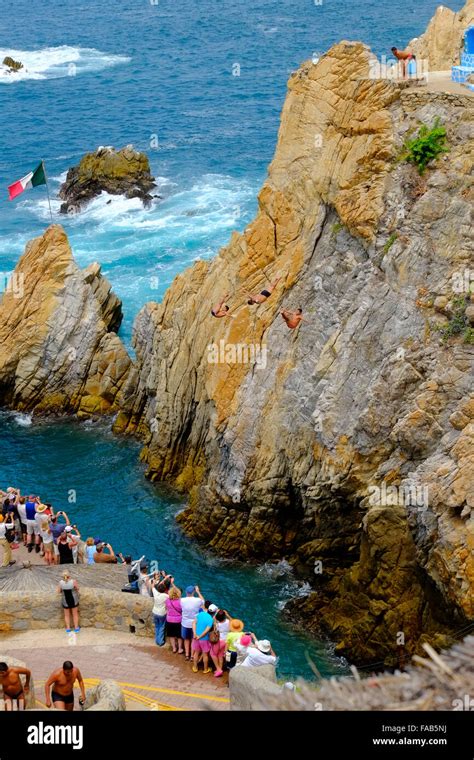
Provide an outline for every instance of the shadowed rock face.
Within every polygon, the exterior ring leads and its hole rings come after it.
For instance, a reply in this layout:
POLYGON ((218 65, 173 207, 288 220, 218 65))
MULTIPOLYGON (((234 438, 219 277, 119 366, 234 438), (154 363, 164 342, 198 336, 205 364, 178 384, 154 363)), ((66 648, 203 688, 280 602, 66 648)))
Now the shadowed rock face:
POLYGON ((65 201, 60 208, 61 213, 76 213, 86 204, 103 191, 115 195, 123 195, 128 198, 138 197, 145 203, 149 203, 152 199, 150 192, 155 186, 154 179, 151 175, 148 158, 145 154, 135 151, 131 145, 118 150, 108 147, 99 148, 95 153, 86 154, 77 166, 69 169, 65 181, 59 190, 59 197, 65 201))
POLYGON ((75 412, 82 416, 115 411, 120 387, 130 369, 131 362, 116 332, 122 320, 121 303, 111 290, 110 283, 102 276, 98 263, 82 271, 76 266, 64 229, 54 224, 42 236, 29 243, 14 272, 0 304, 0 404, 23 411, 39 413, 58 413, 75 412))
MULTIPOLYGON (((151 479, 165 479, 190 493, 188 508, 178 517, 185 531, 229 558, 287 559, 315 586, 316 594, 291 606, 293 621, 301 610, 306 628, 323 629, 340 641, 340 650, 356 660, 396 662, 398 651, 414 652, 424 631, 438 637, 474 618, 473 449, 474 433, 473 352, 466 330, 443 341, 435 328, 451 324, 454 294, 452 277, 472 265, 472 98, 401 89, 395 82, 369 79, 370 52, 363 44, 340 42, 315 65, 305 63, 290 80, 274 159, 259 197, 259 210, 255 220, 211 261, 200 261, 176 278, 161 304, 147 304, 136 319, 134 340, 137 364, 124 387, 116 431, 141 434, 151 479), (421 178, 414 166, 396 161, 404 141, 423 122, 431 124, 437 115, 447 127, 450 151, 421 178), (259 366, 227 359, 216 364, 209 361, 209 345, 265 345, 266 361, 259 366), (246 293, 260 290, 279 274, 282 279, 265 305, 248 307, 246 293), (278 312, 282 308, 302 307, 305 320, 297 331, 289 331, 278 312), (210 317, 210 308, 228 291, 232 316, 217 320, 210 317)), ((463 311, 468 307, 469 293, 463 295, 463 311)))

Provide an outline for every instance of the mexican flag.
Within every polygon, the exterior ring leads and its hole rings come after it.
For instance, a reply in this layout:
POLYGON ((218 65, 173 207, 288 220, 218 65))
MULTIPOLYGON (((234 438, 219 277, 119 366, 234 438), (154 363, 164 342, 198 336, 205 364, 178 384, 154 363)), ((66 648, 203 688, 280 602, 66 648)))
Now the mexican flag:
POLYGON ((37 167, 22 178, 8 186, 9 200, 12 200, 27 189, 40 185, 46 184, 46 179, 43 161, 37 167))

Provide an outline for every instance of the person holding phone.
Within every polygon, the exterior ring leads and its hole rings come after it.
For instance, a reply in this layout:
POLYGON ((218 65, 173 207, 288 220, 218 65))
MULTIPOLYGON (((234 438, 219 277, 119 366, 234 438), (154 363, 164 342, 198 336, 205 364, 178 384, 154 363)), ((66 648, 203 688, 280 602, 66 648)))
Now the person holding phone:
POLYGON ((70 521, 66 513, 62 511, 58 511, 57 513, 53 513, 50 520, 50 527, 51 533, 53 537, 53 546, 55 561, 56 564, 60 564, 60 559, 58 547, 58 541, 59 537, 64 531, 65 527, 70 525, 70 521), (60 523, 58 518, 63 517, 67 524, 65 526, 64 523, 60 523))
POLYGON ((7 538, 7 531, 13 529, 14 529, 14 521, 12 513, 8 513, 5 519, 2 514, 0 517, 0 545, 3 549, 3 559, 1 567, 7 567, 13 565, 16 561, 12 559, 11 545, 7 538))

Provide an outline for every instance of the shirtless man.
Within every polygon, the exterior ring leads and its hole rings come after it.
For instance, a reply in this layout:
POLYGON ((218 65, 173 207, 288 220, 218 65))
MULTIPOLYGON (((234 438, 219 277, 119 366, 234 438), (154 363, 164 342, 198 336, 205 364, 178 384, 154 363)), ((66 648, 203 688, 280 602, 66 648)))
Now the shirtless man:
POLYGON ((259 294, 253 295, 249 293, 249 299, 247 303, 250 305, 264 303, 270 296, 273 292, 281 277, 278 277, 274 282, 269 284, 267 288, 262 290, 259 294))
POLYGON ((289 329, 295 329, 304 319, 302 315, 302 310, 303 309, 299 308, 294 312, 287 310, 283 310, 280 312, 289 329))
POLYGON ((75 681, 78 681, 81 692, 81 697, 78 702, 82 705, 86 698, 85 689, 83 679, 79 669, 73 665, 72 661, 65 661, 61 669, 55 670, 48 679, 45 685, 46 706, 50 708, 53 701, 54 708, 69 711, 73 711, 74 707, 74 695, 73 690, 75 681), (53 688, 51 693, 51 686, 53 688))
POLYGON ((229 293, 223 296, 222 300, 211 309, 211 314, 213 317, 220 318, 228 316, 229 306, 224 303, 230 295, 229 293))
POLYGON ((397 60, 402 61, 403 73, 403 78, 406 79, 407 77, 407 66, 409 60, 415 59, 415 55, 407 51, 399 51, 396 47, 392 47, 391 50, 392 53, 397 60))
POLYGON ((17 701, 18 710, 25 710, 25 696, 29 691, 29 687, 31 675, 31 670, 24 668, 10 667, 4 662, 0 662, 0 683, 3 689, 3 696, 5 704, 5 711, 13 711, 13 702, 17 701), (23 686, 19 676, 24 674, 26 677, 25 685, 23 686))

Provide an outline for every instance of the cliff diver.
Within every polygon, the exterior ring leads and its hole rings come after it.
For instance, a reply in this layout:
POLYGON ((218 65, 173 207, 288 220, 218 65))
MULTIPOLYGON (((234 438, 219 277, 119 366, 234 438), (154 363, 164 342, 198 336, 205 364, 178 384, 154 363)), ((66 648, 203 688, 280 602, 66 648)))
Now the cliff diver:
POLYGON ((303 309, 299 308, 295 311, 283 310, 280 312, 289 329, 293 329, 297 328, 300 323, 304 318, 302 315, 302 310, 303 309))
POLYGON ((411 60, 416 60, 416 56, 412 53, 408 51, 400 51, 395 46, 390 49, 392 53, 396 59, 402 62, 403 72, 403 78, 406 79, 407 77, 407 72, 408 62, 411 60))
POLYGON ((222 300, 211 309, 211 314, 213 317, 220 318, 228 316, 229 306, 225 302, 230 295, 229 292, 223 296, 222 300))
POLYGON ((81 692, 81 696, 78 703, 82 706, 85 701, 86 697, 84 682, 80 670, 70 661, 65 661, 62 667, 54 671, 47 680, 45 687, 46 707, 50 708, 52 705, 57 709, 69 711, 74 711, 74 685, 77 679, 81 692))
POLYGON ((5 709, 7 711, 13 711, 13 702, 17 701, 18 710, 25 710, 25 695, 29 692, 31 673, 30 669, 15 667, 10 667, 4 662, 0 662, 0 685, 2 686, 5 709), (23 686, 19 676, 22 675, 26 676, 25 685, 23 686))
POLYGON ((282 279, 279 277, 272 283, 269 282, 268 288, 262 290, 259 294, 253 295, 249 293, 249 298, 247 302, 250 305, 259 304, 263 303, 270 297, 279 281, 282 279))

